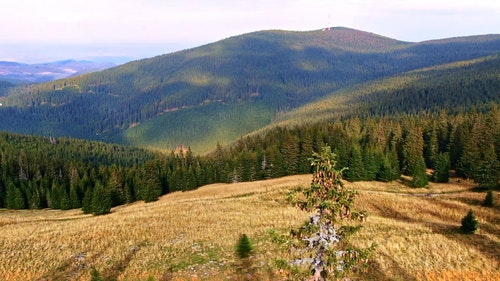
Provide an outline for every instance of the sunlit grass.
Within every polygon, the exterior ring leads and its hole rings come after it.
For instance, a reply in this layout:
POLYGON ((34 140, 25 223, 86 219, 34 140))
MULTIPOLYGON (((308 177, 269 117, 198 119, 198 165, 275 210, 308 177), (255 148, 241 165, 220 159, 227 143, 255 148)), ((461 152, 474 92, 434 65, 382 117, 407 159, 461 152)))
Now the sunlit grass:
MULTIPOLYGON (((262 279, 279 280, 279 275, 273 267, 273 260, 286 257, 284 252, 270 240, 269 229, 285 233, 301 224, 309 215, 286 203, 285 197, 288 191, 296 186, 309 186, 311 175, 304 175, 259 182, 232 184, 213 184, 194 191, 173 193, 162 197, 159 201, 147 204, 140 202, 115 208, 110 215, 96 217, 82 214, 79 210, 62 211, 46 210, 0 211, 0 280, 39 280, 43 277, 49 280, 89 280, 91 267, 95 267, 105 278, 121 280, 139 280, 169 278, 176 280, 227 280, 234 275, 235 256, 234 247, 241 233, 247 234, 253 243, 255 250, 254 257, 262 279)), ((360 192, 356 204, 370 213, 361 231, 353 237, 352 242, 360 245, 379 244, 370 265, 370 271, 362 278, 367 280, 499 280, 500 233, 498 208, 487 208, 480 206, 485 193, 470 192, 470 182, 454 180, 451 184, 433 184, 427 189, 411 189, 398 181, 386 184, 375 182, 348 183, 347 187, 355 187, 360 192), (472 208, 480 221, 478 232, 474 235, 463 235, 458 230, 461 218, 472 208)))

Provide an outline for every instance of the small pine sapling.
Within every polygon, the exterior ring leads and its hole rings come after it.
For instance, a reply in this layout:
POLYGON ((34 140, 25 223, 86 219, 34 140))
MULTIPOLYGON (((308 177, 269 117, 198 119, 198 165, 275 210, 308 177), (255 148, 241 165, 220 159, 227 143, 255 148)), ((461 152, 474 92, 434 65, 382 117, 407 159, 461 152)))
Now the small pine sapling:
POLYGON ((250 240, 246 234, 241 234, 235 249, 236 250, 236 254, 239 260, 239 264, 237 265, 236 269, 238 276, 238 280, 250 281, 251 280, 258 280, 256 273, 255 274, 256 269, 253 265, 252 253, 253 251, 253 246, 250 240))
POLYGON ((464 217, 463 218, 461 222, 461 229, 464 233, 469 234, 474 234, 476 231, 478 227, 478 222, 472 210, 469 210, 468 214, 464 217))
POLYGON ((246 234, 242 234, 240 237, 236 246, 236 251, 237 255, 240 259, 244 259, 250 257, 250 255, 253 249, 253 247, 250 240, 246 234))
POLYGON ((486 207, 490 207, 494 206, 494 198, 493 191, 489 189, 486 195, 482 205, 486 207))

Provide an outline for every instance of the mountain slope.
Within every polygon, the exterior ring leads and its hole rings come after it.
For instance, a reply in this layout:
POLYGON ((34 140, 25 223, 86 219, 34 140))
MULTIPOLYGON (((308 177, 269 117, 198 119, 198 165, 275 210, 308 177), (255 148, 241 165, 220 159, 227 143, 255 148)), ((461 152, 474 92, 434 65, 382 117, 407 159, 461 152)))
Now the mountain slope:
POLYGON ((482 110, 489 102, 500 103, 500 55, 495 55, 482 58, 457 62, 405 72, 394 76, 358 84, 338 90, 323 98, 282 114, 278 117, 268 127, 295 125, 320 121, 358 116, 382 116, 423 112, 437 112, 445 110, 451 113, 469 110, 472 106, 482 110))
POLYGON ((5 122, 0 123, 0 129, 23 133, 62 135, 167 149, 171 149, 180 144, 188 145, 198 152, 214 146, 218 141, 222 143, 230 142, 239 136, 269 124, 283 113, 319 99, 343 88, 417 69, 498 54, 500 49, 500 35, 475 36, 417 43, 404 42, 361 31, 344 28, 334 28, 328 31, 295 32, 285 31, 261 31, 233 37, 196 48, 133 62, 104 71, 37 85, 23 86, 10 90, 7 96, 0 99, 4 106, 0 110, 0 116, 5 122))

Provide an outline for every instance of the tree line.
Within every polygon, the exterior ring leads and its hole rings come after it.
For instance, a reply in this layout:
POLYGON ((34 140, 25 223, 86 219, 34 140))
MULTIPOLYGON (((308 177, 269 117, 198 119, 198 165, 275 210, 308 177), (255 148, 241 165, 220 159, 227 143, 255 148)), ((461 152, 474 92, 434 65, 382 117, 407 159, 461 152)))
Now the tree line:
POLYGON ((369 180, 390 181, 398 178, 403 174, 413 177, 411 185, 417 187, 425 186, 429 180, 447 183, 450 170, 455 170, 457 175, 474 180, 479 183, 488 185, 498 183, 500 175, 500 111, 497 103, 491 103, 486 111, 472 110, 451 115, 446 111, 399 116, 376 117, 341 119, 291 127, 279 127, 269 130, 266 134, 242 138, 227 150, 218 149, 210 156, 216 159, 225 157, 232 170, 225 170, 225 177, 234 180, 255 180, 311 172, 307 157, 325 145, 330 145, 338 156, 339 166, 349 168, 345 173, 345 178, 350 181, 369 180))
POLYGON ((339 167, 348 167, 344 177, 350 181, 370 180, 391 181, 399 178, 402 174, 411 176, 410 185, 414 187, 426 186, 429 181, 448 182, 450 170, 455 170, 458 175, 484 185, 497 185, 500 178, 500 110, 497 103, 492 103, 489 110, 484 112, 473 110, 452 115, 444 111, 396 117, 377 117, 341 119, 291 127, 276 127, 262 134, 240 138, 236 143, 227 147, 217 146, 212 153, 205 155, 195 155, 188 147, 166 154, 130 147, 66 138, 23 136, 5 133, 0 133, 0 208, 21 209, 31 208, 36 209, 44 208, 65 209, 81 208, 86 213, 103 214, 109 212, 111 207, 140 200, 148 202, 157 200, 159 196, 170 192, 191 190, 210 183, 250 181, 280 177, 290 175, 311 173, 308 157, 328 144, 337 156, 339 167))

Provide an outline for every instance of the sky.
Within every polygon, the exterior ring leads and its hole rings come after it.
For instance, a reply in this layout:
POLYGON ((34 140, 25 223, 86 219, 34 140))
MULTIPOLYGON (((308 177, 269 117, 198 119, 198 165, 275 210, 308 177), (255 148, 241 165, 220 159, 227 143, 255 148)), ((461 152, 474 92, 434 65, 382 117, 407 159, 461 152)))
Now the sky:
POLYGON ((87 59, 119 57, 125 59, 139 59, 199 46, 233 36, 255 31, 274 29, 305 31, 322 29, 328 26, 343 26, 362 30, 404 41, 418 42, 427 40, 481 34, 500 34, 500 1, 494 0, 313 0, 134 0, 3 0, 0 9, 0 60, 32 63, 68 59, 87 59))

